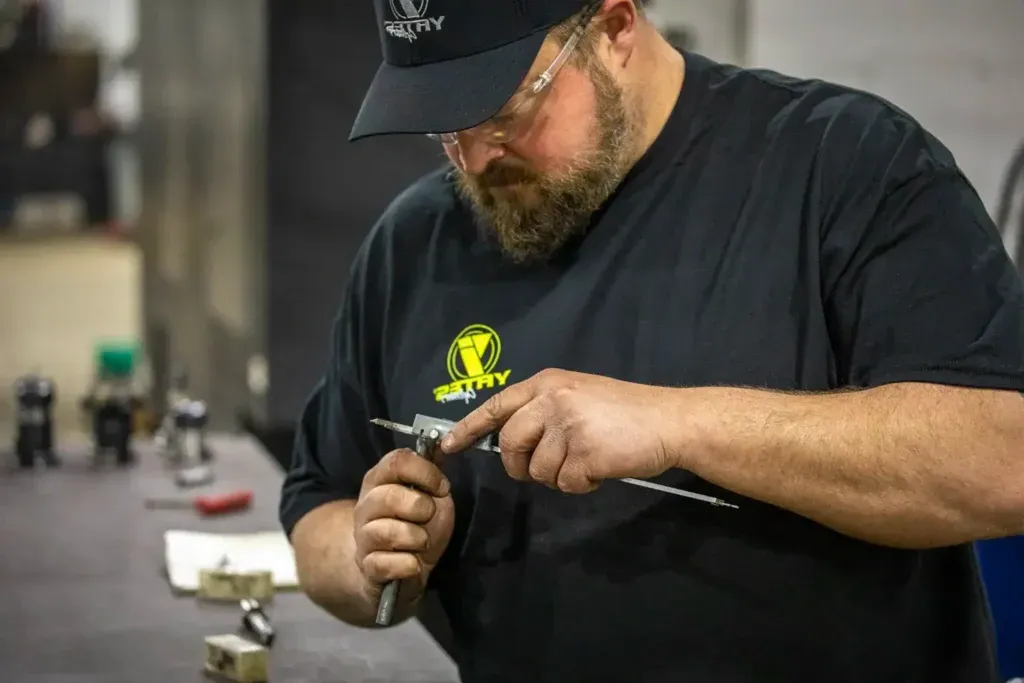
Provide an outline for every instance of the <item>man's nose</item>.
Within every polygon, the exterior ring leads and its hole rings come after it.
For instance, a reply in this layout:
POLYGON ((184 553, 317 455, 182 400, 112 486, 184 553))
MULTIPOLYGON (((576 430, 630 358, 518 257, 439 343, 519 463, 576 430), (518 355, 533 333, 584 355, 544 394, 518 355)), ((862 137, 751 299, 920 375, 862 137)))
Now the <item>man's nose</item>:
POLYGON ((503 145, 493 143, 470 134, 460 133, 457 137, 457 142, 449 148, 449 156, 459 169, 471 175, 482 173, 492 160, 501 158, 506 154, 503 145))

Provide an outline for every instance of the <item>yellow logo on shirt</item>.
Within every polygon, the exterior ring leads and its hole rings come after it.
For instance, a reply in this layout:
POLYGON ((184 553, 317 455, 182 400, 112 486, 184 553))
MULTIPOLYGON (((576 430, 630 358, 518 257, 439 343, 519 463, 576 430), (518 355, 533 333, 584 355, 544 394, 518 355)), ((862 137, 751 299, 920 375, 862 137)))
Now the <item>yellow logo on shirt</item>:
POLYGON ((433 389, 435 400, 440 403, 459 402, 469 402, 477 398, 477 392, 482 390, 505 387, 511 370, 494 371, 499 362, 501 351, 501 341, 499 335, 490 327, 480 324, 475 324, 467 327, 458 334, 452 343, 447 354, 446 365, 451 382, 433 389))

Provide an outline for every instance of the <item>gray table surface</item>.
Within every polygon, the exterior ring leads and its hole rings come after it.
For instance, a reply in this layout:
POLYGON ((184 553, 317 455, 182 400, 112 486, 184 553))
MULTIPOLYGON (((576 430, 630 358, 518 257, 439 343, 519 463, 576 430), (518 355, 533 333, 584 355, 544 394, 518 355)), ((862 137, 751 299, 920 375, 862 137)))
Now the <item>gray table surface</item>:
MULTIPOLYGON (((237 606, 201 604, 191 597, 174 596, 163 574, 163 532, 171 528, 217 532, 250 532, 279 529, 276 512, 282 474, 258 443, 248 437, 216 435, 209 440, 216 455, 217 482, 196 492, 213 493, 244 487, 254 490, 254 508, 244 514, 203 520, 190 510, 145 510, 144 499, 151 496, 181 495, 149 443, 138 443, 139 463, 127 470, 89 468, 84 442, 62 444, 66 462, 60 470, 16 472, 6 451, 0 466, 0 679, 6 683, 163 683, 200 681, 205 636, 235 631, 240 614, 237 606)), ((383 631, 356 629, 332 619, 298 593, 282 593, 267 609, 279 635, 271 653, 271 682, 367 683, 372 682, 458 682, 455 666, 417 621, 383 631)))

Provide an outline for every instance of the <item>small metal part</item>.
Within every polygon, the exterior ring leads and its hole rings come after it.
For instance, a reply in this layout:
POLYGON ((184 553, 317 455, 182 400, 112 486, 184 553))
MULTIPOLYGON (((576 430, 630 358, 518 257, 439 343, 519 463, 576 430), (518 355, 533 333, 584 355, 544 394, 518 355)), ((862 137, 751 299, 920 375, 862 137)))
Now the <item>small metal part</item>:
MULTIPOLYGON (((380 597, 375 623, 380 626, 389 626, 393 623, 395 609, 397 605, 400 584, 399 580, 393 580, 384 586, 380 597)), ((409 434, 418 433, 415 450, 419 456, 431 460, 440 440, 446 432, 442 432, 437 426, 427 426, 424 430, 417 432, 410 431, 405 433, 409 434)), ((412 430, 403 425, 397 426, 412 430)))
POLYGON ((177 486, 181 488, 192 488, 205 485, 212 483, 215 477, 212 468, 207 465, 200 465, 179 470, 175 473, 174 480, 177 486))
POLYGON ((738 509, 737 505, 729 503, 722 499, 692 492, 644 480, 632 478, 622 478, 621 482, 666 493, 689 498, 707 503, 714 506, 738 509))
POLYGON ((180 440, 181 456, 184 464, 189 467, 198 466, 203 460, 203 453, 205 438, 205 430, 208 420, 208 412, 205 402, 196 400, 197 401, 188 401, 176 406, 175 417, 175 427, 180 440))
POLYGON ((27 469, 33 468, 38 457, 49 467, 56 467, 60 463, 54 451, 53 405, 55 398, 55 389, 52 381, 32 374, 19 379, 15 385, 16 422, 15 451, 20 467, 27 469))
POLYGON ((137 399, 132 393, 132 386, 125 382, 111 382, 98 382, 84 402, 84 407, 91 413, 94 450, 94 457, 97 462, 105 453, 113 453, 117 465, 126 466, 135 461, 135 455, 131 446, 133 431, 134 412, 137 406, 137 399))
POLYGON ((398 423, 380 418, 374 418, 369 421, 374 424, 385 428, 391 431, 412 436, 414 432, 411 426, 398 423))
MULTIPOLYGON (((417 414, 412 425, 406 425, 392 421, 379 418, 370 419, 371 423, 401 434, 410 435, 417 435, 428 432, 433 429, 437 429, 443 438, 457 423, 447 420, 417 414)), ((471 447, 472 449, 497 453, 501 453, 493 435, 487 435, 471 447)))
MULTIPOLYGON (((438 441, 453 428, 456 423, 446 420, 417 414, 411 426, 379 418, 371 419, 371 423, 388 429, 395 432, 409 435, 420 434, 425 430, 431 429, 439 432, 438 441)), ((714 506, 738 509, 737 505, 728 502, 723 499, 634 478, 625 478, 618 480, 624 483, 690 499, 700 501, 714 506)), ((496 436, 492 434, 485 437, 469 448, 494 453, 500 453, 500 449, 495 442, 496 436)))
POLYGON ((205 638, 206 652, 204 663, 204 668, 207 673, 238 683, 265 683, 268 679, 268 651, 264 646, 246 639, 236 634, 213 635, 205 638))
POLYGON ((271 622, 264 612, 258 600, 247 598, 240 601, 243 614, 241 623, 243 634, 248 637, 253 639, 264 647, 270 648, 275 640, 276 634, 271 622))
POLYGON ((244 598, 253 598, 259 600, 272 600, 275 592, 272 571, 239 571, 228 568, 199 569, 199 584, 196 594, 197 599, 208 601, 238 601, 244 598))

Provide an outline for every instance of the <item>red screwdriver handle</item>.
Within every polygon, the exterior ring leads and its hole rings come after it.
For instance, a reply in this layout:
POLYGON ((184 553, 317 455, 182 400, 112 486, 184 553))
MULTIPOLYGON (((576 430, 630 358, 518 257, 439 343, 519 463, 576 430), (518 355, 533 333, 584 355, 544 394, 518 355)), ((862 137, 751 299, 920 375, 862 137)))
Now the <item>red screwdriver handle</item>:
POLYGON ((195 499, 194 504, 198 513, 205 516, 223 514, 248 508, 252 504, 253 492, 246 490, 221 495, 209 496, 200 496, 195 499))

